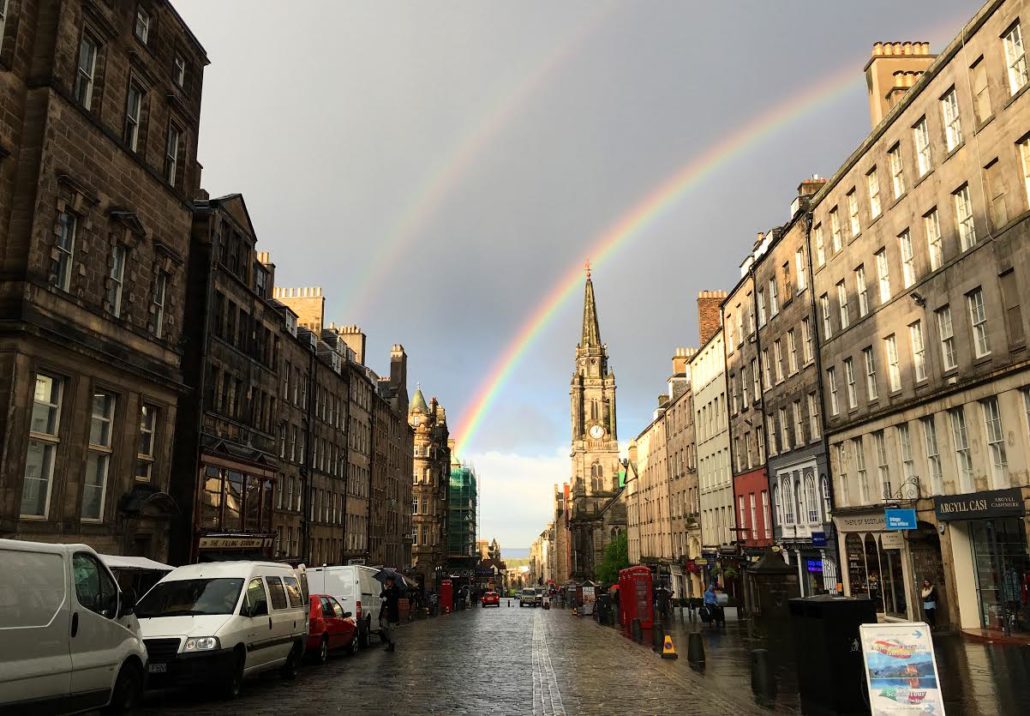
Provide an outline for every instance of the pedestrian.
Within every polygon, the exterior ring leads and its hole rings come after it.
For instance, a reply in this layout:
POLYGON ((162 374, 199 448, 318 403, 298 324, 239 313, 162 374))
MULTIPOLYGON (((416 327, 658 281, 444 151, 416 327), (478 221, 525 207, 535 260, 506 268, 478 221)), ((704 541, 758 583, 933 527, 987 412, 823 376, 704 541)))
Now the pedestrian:
POLYGON ((395 626, 399 624, 399 602, 401 595, 400 589, 396 586, 394 578, 386 578, 381 594, 382 603, 379 617, 380 637, 387 645, 385 650, 391 652, 395 650, 395 643, 391 635, 391 625, 395 626))
POLYGON ((921 594, 926 621, 932 629, 936 629, 936 598, 937 600, 936 588, 929 578, 925 578, 922 583, 921 594))
POLYGON ((718 598, 716 594, 716 586, 713 582, 705 591, 703 597, 703 606, 708 616, 707 620, 702 614, 702 621, 709 622, 718 625, 724 624, 724 619, 722 615, 722 609, 718 603, 718 598))

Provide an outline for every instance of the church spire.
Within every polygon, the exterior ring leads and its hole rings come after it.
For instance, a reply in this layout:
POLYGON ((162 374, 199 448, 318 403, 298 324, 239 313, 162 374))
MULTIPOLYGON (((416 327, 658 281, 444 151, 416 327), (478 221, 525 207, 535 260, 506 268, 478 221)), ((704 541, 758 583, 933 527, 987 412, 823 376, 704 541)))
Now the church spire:
POLYGON ((601 347, 595 299, 591 276, 590 264, 588 260, 585 266, 586 275, 581 345, 582 348, 594 347, 601 347))

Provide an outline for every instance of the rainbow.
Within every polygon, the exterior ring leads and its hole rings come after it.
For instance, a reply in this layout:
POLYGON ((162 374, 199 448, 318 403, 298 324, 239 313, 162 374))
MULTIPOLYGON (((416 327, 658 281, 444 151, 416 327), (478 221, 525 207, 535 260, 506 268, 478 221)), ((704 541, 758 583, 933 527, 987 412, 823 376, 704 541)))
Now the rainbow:
MULTIPOLYGON (((849 63, 845 67, 786 99, 722 139, 678 170, 604 231, 586 253, 596 267, 634 238, 639 237, 658 222, 705 178, 734 160, 781 128, 863 85, 863 78, 855 72, 856 63, 849 63)), ((475 393, 470 407, 460 417, 455 431, 457 452, 462 453, 472 440, 490 409, 517 365, 538 336, 551 321, 559 308, 582 283, 581 261, 577 261, 538 305, 503 352, 475 393)))
POLYGON ((384 280, 386 271, 394 266, 397 259, 416 237, 423 232, 446 198, 459 183, 481 152, 516 115, 518 110, 554 76, 558 68, 572 58, 591 36, 595 34, 620 6, 612 3, 604 5, 567 40, 559 45, 524 78, 513 91, 500 93, 472 132, 443 154, 444 160, 426 178, 384 238, 380 241, 368 265, 349 284, 341 303, 348 315, 359 316, 375 293, 374 288, 391 283, 384 280))

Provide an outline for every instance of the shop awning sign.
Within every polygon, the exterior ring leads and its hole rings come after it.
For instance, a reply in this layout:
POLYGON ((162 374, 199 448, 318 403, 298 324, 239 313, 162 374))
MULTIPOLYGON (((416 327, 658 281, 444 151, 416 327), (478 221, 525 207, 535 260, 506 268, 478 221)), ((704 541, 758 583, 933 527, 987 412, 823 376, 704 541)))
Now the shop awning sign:
POLYGON ((917 521, 915 509, 909 508, 885 508, 885 521, 887 530, 913 530, 917 528, 917 521))
POLYGON ((1025 515, 1025 505, 1019 488, 1006 489, 949 496, 935 496, 934 500, 936 516, 939 521, 948 521, 1019 516, 1025 515))

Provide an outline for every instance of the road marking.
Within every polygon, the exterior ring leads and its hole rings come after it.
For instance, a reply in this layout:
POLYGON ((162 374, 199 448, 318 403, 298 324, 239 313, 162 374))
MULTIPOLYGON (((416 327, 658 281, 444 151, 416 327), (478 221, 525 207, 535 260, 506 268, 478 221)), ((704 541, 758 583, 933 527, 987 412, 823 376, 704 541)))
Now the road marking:
POLYGON ((534 615, 532 656, 533 670, 533 702, 534 716, 566 716, 563 702, 548 648, 542 611, 537 611, 534 615))

